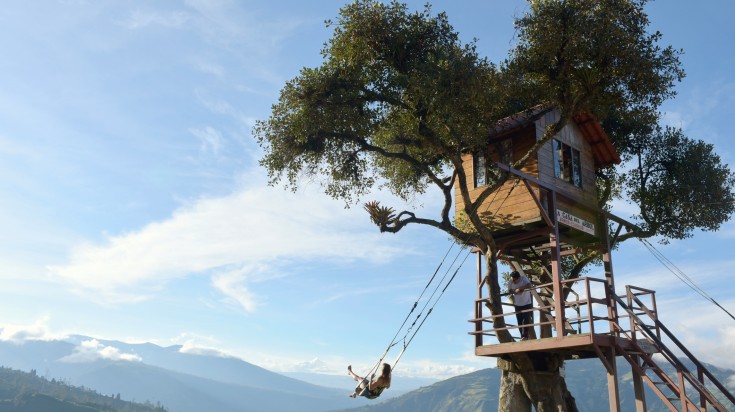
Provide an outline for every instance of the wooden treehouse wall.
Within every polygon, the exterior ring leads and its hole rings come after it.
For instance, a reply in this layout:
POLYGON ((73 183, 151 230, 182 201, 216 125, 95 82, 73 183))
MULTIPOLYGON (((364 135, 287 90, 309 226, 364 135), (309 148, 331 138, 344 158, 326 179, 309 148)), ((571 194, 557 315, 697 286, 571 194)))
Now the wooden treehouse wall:
MULTIPOLYGON (((532 156, 520 171, 558 189, 565 194, 567 199, 560 199, 558 205, 559 209, 589 222, 596 222, 596 217, 588 208, 595 209, 597 198, 595 182, 595 162, 593 152, 576 124, 572 123, 564 127, 555 138, 580 152, 581 166, 581 188, 555 177, 554 156, 552 142, 548 142, 539 149, 536 156, 532 156)), ((534 197, 545 203, 545 194, 535 186, 528 187, 522 182, 512 177, 478 207, 481 216, 488 226, 503 232, 511 231, 515 227, 522 227, 543 224, 543 218, 534 197)), ((535 121, 516 131, 494 139, 490 142, 486 156, 489 163, 502 162, 502 147, 511 147, 513 162, 517 161, 528 152, 543 135, 546 127, 558 119, 558 112, 550 111, 535 121), (502 144, 511 140, 510 146, 502 144)), ((473 154, 464 154, 463 165, 470 187, 470 199, 474 202, 487 186, 474 187, 474 171, 473 154)), ((455 191, 456 206, 455 212, 458 219, 462 216, 465 203, 457 187, 455 191)))

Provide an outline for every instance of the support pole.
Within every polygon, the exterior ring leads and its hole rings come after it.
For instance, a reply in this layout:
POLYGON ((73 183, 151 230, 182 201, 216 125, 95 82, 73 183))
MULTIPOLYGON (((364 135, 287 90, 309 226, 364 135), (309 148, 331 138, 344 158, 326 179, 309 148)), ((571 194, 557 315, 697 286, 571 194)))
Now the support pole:
MULTIPOLYGON (((642 376, 638 373, 636 368, 632 368, 632 372, 635 397, 636 412, 647 412, 646 406, 645 395, 643 383, 642 376)), ((640 357, 634 354, 632 357, 636 364, 640 366, 640 357)))
POLYGON ((483 287, 482 264, 482 253, 477 249, 477 276, 478 298, 475 307, 475 328, 475 347, 477 348, 483 346, 483 336, 481 332, 483 328, 483 322, 482 318, 483 312, 482 291, 483 287))
POLYGON ((608 393, 610 410, 612 412, 620 412, 620 406, 618 382, 617 377, 616 354, 614 347, 610 347, 608 352, 606 352, 606 357, 611 368, 607 370, 608 393))
POLYGON ((618 332, 614 325, 618 323, 616 300, 612 296, 615 292, 615 286, 614 281, 610 241, 608 230, 607 220, 605 217, 601 218, 600 237, 603 243, 603 263, 607 290, 606 295, 608 314, 609 325, 610 331, 613 336, 617 336, 618 332))
POLYGON ((565 320, 562 288, 561 281, 561 262, 560 258, 561 254, 559 240, 559 232, 556 208, 556 192, 552 191, 548 197, 548 208, 549 214, 553 222, 549 237, 549 248, 551 260, 551 267, 553 287, 554 304, 556 337, 565 337, 566 331, 564 326, 565 320))

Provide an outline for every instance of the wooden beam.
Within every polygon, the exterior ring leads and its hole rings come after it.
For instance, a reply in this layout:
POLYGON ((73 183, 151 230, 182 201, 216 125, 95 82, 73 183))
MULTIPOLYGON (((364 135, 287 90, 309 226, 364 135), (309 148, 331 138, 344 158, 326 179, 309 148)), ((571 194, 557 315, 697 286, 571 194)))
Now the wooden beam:
POLYGON ((554 224, 549 237, 553 288, 554 303, 555 311, 555 326, 557 333, 557 337, 562 337, 566 335, 566 330, 564 327, 564 311, 563 302, 564 300, 562 292, 561 275, 562 270, 561 266, 559 236, 558 222, 556 220, 556 192, 551 192, 548 198, 548 210, 552 211, 552 216, 554 220, 554 224))
MULTIPOLYGON (((475 304, 475 318, 477 319, 482 318, 482 291, 485 281, 482 275, 482 260, 483 256, 478 250, 477 257, 477 274, 478 300, 475 304)), ((483 345, 483 335, 480 333, 475 333, 475 347, 479 347, 483 345)), ((482 330, 482 321, 475 321, 475 331, 478 332, 482 330)))
POLYGON ((608 370, 607 376, 609 404, 611 412, 620 412, 620 407, 619 390, 617 377, 616 356, 615 346, 607 349, 606 357, 612 368, 612 371, 608 370))
MULTIPOLYGON (((647 412, 645 394, 642 377, 638 368, 634 367, 632 370, 635 398, 636 412, 647 412)), ((632 359, 635 361, 636 365, 640 364, 639 360, 639 356, 635 355, 631 355, 632 359)))
POLYGON ((605 230, 601 233, 601 237, 603 248, 603 263, 605 275, 606 287, 607 288, 606 295, 608 314, 610 332, 613 334, 617 334, 617 330, 614 326, 618 324, 617 303, 613 296, 615 293, 615 289, 613 271, 610 240, 607 230, 607 219, 603 216, 601 219, 602 223, 601 227, 605 230))
POLYGON ((540 200, 533 191, 528 180, 524 179, 523 181, 530 195, 536 204, 539 210, 540 215, 542 216, 547 225, 551 227, 553 223, 548 214, 544 208, 540 200))

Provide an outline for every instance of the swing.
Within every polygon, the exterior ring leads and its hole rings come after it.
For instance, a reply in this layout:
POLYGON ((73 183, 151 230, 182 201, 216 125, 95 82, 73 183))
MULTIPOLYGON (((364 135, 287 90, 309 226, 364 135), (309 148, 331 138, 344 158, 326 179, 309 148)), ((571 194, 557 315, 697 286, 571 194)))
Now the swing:
MULTIPOLYGON (((433 291, 416 317, 403 336, 403 348, 390 367, 390 373, 393 373, 397 364, 436 305, 456 276, 463 265, 471 254, 469 251, 434 300, 434 297, 459 257, 461 250, 454 258, 451 264, 435 287, 433 291), (424 311, 428 306, 428 311, 419 324, 415 331, 411 334, 412 329, 421 318, 424 311), (433 299, 433 304, 429 307, 433 299)), ((367 376, 373 376, 391 349, 400 342, 397 338, 421 300, 427 290, 431 285, 452 249, 459 242, 455 239, 444 256, 418 298, 415 302, 388 346, 378 361, 371 369, 369 373, 358 384, 354 391, 354 395, 373 399, 377 398, 387 387, 381 387, 377 390, 373 391, 369 390, 369 385, 372 380, 367 378, 367 376)), ((501 203, 501 207, 505 202, 518 184, 518 179, 516 179, 513 185, 501 203)), ((498 194, 496 190, 492 201, 494 201, 498 194)), ((475 207, 479 207, 479 202, 475 207)), ((493 202, 491 201, 487 207, 493 202)))
POLYGON ((448 255, 451 250, 451 246, 448 252, 447 252, 417 300, 412 307, 390 343, 376 364, 371 369, 367 375, 360 381, 355 389, 354 394, 369 399, 376 399, 388 386, 383 387, 379 386, 374 390, 369 389, 370 383, 374 382, 372 378, 390 350, 402 340, 403 342, 403 348, 391 365, 386 363, 389 366, 391 375, 397 364, 416 335, 442 296, 454 279, 470 254, 468 253, 445 284, 444 283, 447 276, 459 257, 459 253, 454 259, 450 267, 444 274, 442 278, 435 286, 433 291, 418 314, 401 339, 397 339, 409 319, 421 300, 426 291, 432 284, 448 255), (427 307, 428 311, 421 321, 416 329, 411 333, 427 307), (444 287, 438 295, 435 295, 443 283, 444 287), (433 305, 429 306, 433 299, 433 305), (369 380, 367 376, 371 377, 369 380))

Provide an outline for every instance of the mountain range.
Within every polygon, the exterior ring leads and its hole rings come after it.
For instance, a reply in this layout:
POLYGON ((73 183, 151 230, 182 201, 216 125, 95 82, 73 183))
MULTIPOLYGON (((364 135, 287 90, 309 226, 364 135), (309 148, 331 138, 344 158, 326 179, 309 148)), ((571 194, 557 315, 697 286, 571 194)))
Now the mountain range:
MULTIPOLYGON (((119 394, 125 400, 160 404, 172 412, 192 412, 209 411, 228 412, 267 411, 299 412, 340 410, 358 412, 412 411, 496 411, 501 371, 491 368, 437 382, 430 380, 415 381, 396 377, 392 386, 378 401, 347 398, 353 382, 346 376, 303 374, 288 376, 272 372, 242 360, 213 353, 188 353, 180 346, 163 347, 152 344, 131 344, 115 341, 99 340, 83 336, 73 336, 65 340, 47 341, 27 341, 21 344, 0 341, 0 366, 27 371, 34 370, 41 376, 92 389, 103 394, 119 394), (412 384, 417 389, 406 392, 412 384)), ((604 412, 608 410, 606 375, 601 363, 595 360, 579 360, 566 363, 566 379, 581 411, 604 412)), ((621 378, 620 387, 622 410, 634 410, 632 385, 629 366, 620 363, 621 378)), ((731 389, 735 389, 735 371, 711 367, 712 372, 731 389)), ((647 396, 649 411, 666 410, 650 391, 647 396)))
POLYGON ((119 393, 126 400, 159 402, 172 412, 219 411, 223 412, 270 411, 322 411, 353 406, 367 401, 351 399, 346 396, 349 391, 316 385, 275 373, 236 358, 202 354, 183 353, 180 346, 161 347, 153 344, 129 344, 121 342, 98 340, 81 336, 75 336, 63 341, 27 341, 22 344, 0 341, 0 366, 27 371, 34 369, 42 376, 93 389, 101 393, 119 393))

